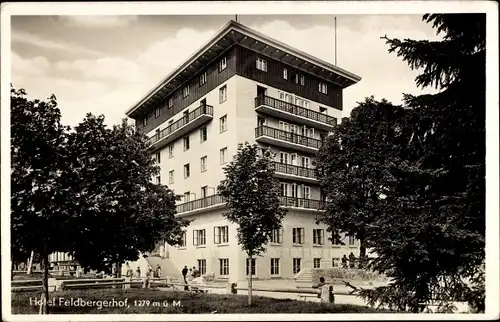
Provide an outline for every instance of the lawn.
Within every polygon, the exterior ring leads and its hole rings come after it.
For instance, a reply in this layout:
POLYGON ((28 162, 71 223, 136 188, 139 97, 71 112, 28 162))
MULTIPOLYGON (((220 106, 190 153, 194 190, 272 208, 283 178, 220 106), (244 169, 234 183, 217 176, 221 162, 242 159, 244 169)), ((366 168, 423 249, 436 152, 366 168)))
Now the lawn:
MULTIPOLYGON (((387 313, 391 311, 378 310, 366 307, 346 304, 325 304, 285 299, 275 299, 263 297, 254 297, 254 306, 248 308, 246 295, 193 294, 188 292, 176 291, 164 291, 156 289, 139 289, 117 290, 109 289, 103 290, 97 289, 93 290, 71 290, 52 293, 49 298, 54 300, 50 308, 50 313, 57 314, 146 314, 163 313, 176 314, 183 313, 192 314, 215 313, 387 313), (90 306, 80 306, 77 300, 94 301, 90 306), (105 301, 110 304, 106 307, 102 305, 105 301)), ((38 314, 39 307, 30 303, 30 299, 40 298, 40 292, 25 292, 21 293, 12 293, 12 314, 38 314)))

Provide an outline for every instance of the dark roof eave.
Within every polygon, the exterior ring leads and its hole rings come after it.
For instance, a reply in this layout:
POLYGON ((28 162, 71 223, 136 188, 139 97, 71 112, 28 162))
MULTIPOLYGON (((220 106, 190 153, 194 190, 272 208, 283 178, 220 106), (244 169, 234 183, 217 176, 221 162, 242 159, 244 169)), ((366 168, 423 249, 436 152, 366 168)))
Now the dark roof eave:
POLYGON ((292 47, 278 41, 270 38, 258 32, 236 22, 231 20, 212 38, 206 43, 193 55, 169 74, 161 81, 132 107, 126 113, 127 116, 133 118, 143 115, 145 111, 149 111, 152 105, 156 105, 162 100, 166 98, 164 94, 158 101, 153 98, 174 80, 189 66, 196 62, 205 53, 217 44, 217 42, 228 34, 232 30, 247 36, 257 38, 261 41, 263 41, 274 47, 278 47, 278 49, 307 60, 321 68, 325 68, 346 80, 346 84, 337 84, 343 88, 350 86, 360 81, 361 77, 340 68, 292 47))

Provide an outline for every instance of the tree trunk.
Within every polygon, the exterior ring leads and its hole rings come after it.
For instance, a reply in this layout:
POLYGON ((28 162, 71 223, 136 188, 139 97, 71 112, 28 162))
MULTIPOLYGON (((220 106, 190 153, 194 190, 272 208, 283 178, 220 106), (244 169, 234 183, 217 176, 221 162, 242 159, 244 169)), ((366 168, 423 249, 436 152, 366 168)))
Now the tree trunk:
POLYGON ((49 308, 48 304, 49 296, 48 283, 49 273, 49 269, 48 256, 45 246, 44 248, 40 253, 41 264, 43 268, 42 292, 41 297, 41 301, 42 301, 40 313, 43 314, 49 314, 49 308))
POLYGON ((249 271, 248 288, 248 306, 252 306, 252 255, 249 255, 249 271))
POLYGON ((29 259, 28 260, 27 275, 31 275, 32 271, 33 264, 34 252, 35 251, 31 251, 31 254, 29 259))
POLYGON ((360 255, 359 257, 360 267, 358 267, 363 269, 366 268, 367 263, 366 256, 366 248, 364 245, 364 238, 362 237, 359 238, 360 242, 360 255))

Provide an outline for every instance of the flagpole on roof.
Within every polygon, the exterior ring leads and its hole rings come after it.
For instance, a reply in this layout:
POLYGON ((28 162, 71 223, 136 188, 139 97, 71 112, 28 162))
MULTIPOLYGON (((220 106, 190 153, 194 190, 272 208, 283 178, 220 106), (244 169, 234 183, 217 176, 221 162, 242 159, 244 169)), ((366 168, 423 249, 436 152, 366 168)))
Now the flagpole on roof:
POLYGON ((334 65, 337 66, 337 19, 335 15, 334 22, 334 65))

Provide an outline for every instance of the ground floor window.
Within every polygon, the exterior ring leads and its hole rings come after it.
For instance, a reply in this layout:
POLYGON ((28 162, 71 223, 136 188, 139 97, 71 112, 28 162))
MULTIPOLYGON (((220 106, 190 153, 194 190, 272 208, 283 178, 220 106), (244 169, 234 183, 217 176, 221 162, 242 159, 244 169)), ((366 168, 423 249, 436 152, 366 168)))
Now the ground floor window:
POLYGON ((300 272, 301 268, 301 258, 293 258, 293 274, 298 274, 300 272))
POLYGON ((202 275, 206 274, 206 259, 199 259, 197 260, 198 264, 198 268, 200 272, 201 276, 202 275))
POLYGON ((220 274, 222 276, 228 276, 229 274, 229 259, 227 258, 221 258, 220 260, 219 258, 220 274))
POLYGON ((320 268, 321 266, 321 258, 314 258, 313 261, 313 268, 320 268))
POLYGON ((339 267, 340 265, 340 263, 341 259, 339 258, 332 258, 332 267, 339 267))
POLYGON ((279 275, 280 273, 280 259, 278 258, 271 258, 271 275, 279 275))
POLYGON ((250 268, 251 265, 251 271, 253 277, 256 273, 256 258, 252 258, 252 262, 250 266, 249 264, 250 260, 249 258, 246 258, 246 274, 248 277, 250 268))

